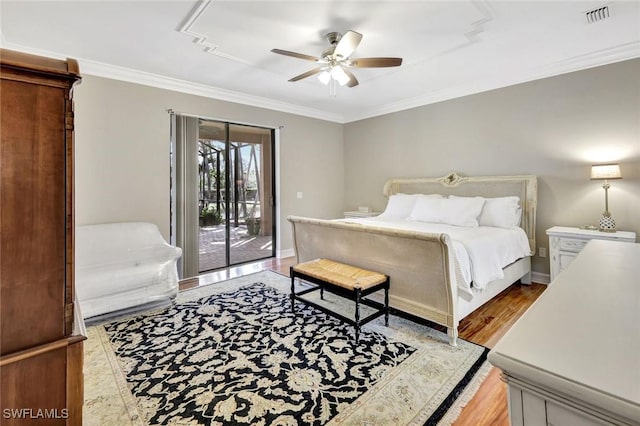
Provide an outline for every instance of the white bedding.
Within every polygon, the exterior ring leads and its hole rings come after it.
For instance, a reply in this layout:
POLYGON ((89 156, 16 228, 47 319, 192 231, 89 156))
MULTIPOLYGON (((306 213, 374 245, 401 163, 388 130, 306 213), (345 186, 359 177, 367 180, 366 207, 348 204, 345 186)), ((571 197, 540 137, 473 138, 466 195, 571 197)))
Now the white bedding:
POLYGON ((459 265, 465 283, 458 283, 459 290, 466 294, 467 298, 472 297, 471 288, 482 289, 490 282, 504 277, 503 268, 521 258, 531 255, 530 245, 526 234, 520 227, 508 228, 501 228, 484 226, 472 227, 464 227, 441 224, 410 221, 401 219, 394 219, 375 217, 369 218, 351 219, 341 219, 341 221, 417 232, 438 233, 447 233, 453 241, 453 249, 459 265))

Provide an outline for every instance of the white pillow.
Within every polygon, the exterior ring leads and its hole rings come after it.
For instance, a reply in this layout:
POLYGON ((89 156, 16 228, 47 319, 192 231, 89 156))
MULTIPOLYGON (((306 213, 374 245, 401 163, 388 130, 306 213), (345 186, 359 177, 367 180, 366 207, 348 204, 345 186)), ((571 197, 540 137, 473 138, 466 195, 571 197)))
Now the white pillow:
MULTIPOLYGON (((485 202, 481 212, 478 218, 478 222, 480 226, 487 226, 505 228, 511 228, 519 226, 521 219, 521 209, 519 205, 520 198, 516 196, 506 196, 508 197, 485 198, 485 202)), ((452 195, 450 198, 467 198, 465 197, 457 197, 452 195)))
POLYGON ((390 196, 384 212, 377 217, 380 217, 390 219, 406 219, 411 213, 416 201, 419 197, 434 198, 442 198, 442 195, 438 194, 431 194, 427 195, 421 194, 406 194, 398 193, 390 196))
POLYGON ((521 210, 519 206, 519 197, 515 196, 509 197, 487 198, 484 206, 478 221, 481 226, 489 226, 505 228, 511 228, 516 227, 519 225, 521 217, 521 210))
POLYGON ((408 220, 432 223, 440 223, 466 227, 477 227, 478 223, 477 219, 482 209, 485 200, 481 197, 468 198, 468 197, 444 198, 439 199, 427 198, 418 198, 408 220))

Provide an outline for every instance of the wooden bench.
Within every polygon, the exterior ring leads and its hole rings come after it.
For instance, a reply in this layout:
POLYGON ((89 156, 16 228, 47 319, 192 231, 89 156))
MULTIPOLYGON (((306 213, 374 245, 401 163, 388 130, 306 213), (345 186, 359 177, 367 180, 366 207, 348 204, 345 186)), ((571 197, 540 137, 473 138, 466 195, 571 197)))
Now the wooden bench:
POLYGON ((384 314, 387 327, 389 312, 388 299, 390 281, 387 275, 336 262, 326 259, 317 259, 295 265, 290 268, 291 284, 291 291, 290 295, 292 310, 295 314, 295 299, 305 303, 355 326, 355 341, 358 342, 361 326, 384 314), (355 301, 355 313, 354 318, 347 317, 324 306, 300 296, 320 289, 320 298, 324 300, 324 290, 349 299, 355 301), (366 296, 380 290, 385 290, 384 305, 380 309, 380 304, 365 298, 366 296), (297 278, 317 285, 302 290, 296 293, 295 288, 295 278, 297 278), (364 318, 360 318, 360 304, 362 304, 375 308, 375 312, 364 318))

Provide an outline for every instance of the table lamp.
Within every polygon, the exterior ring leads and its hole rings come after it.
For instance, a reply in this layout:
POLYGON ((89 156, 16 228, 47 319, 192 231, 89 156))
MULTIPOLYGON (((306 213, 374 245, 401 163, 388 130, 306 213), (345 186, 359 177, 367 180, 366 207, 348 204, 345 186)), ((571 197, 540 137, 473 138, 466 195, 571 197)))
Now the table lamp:
POLYGON ((618 164, 601 164, 597 165, 593 165, 591 169, 591 180, 605 180, 602 186, 605 191, 605 209, 599 221, 599 231, 604 232, 616 232, 616 227, 615 222, 608 210, 608 189, 611 187, 607 180, 614 179, 622 179, 620 168, 618 164))

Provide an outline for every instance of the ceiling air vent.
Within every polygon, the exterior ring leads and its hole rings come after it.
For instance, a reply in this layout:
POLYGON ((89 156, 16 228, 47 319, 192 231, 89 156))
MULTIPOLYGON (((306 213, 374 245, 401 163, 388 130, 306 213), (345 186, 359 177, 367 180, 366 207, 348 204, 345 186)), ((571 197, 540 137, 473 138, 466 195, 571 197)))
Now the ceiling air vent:
POLYGON ((601 21, 610 17, 609 10, 608 6, 604 6, 585 12, 585 15, 588 23, 595 23, 601 21))

